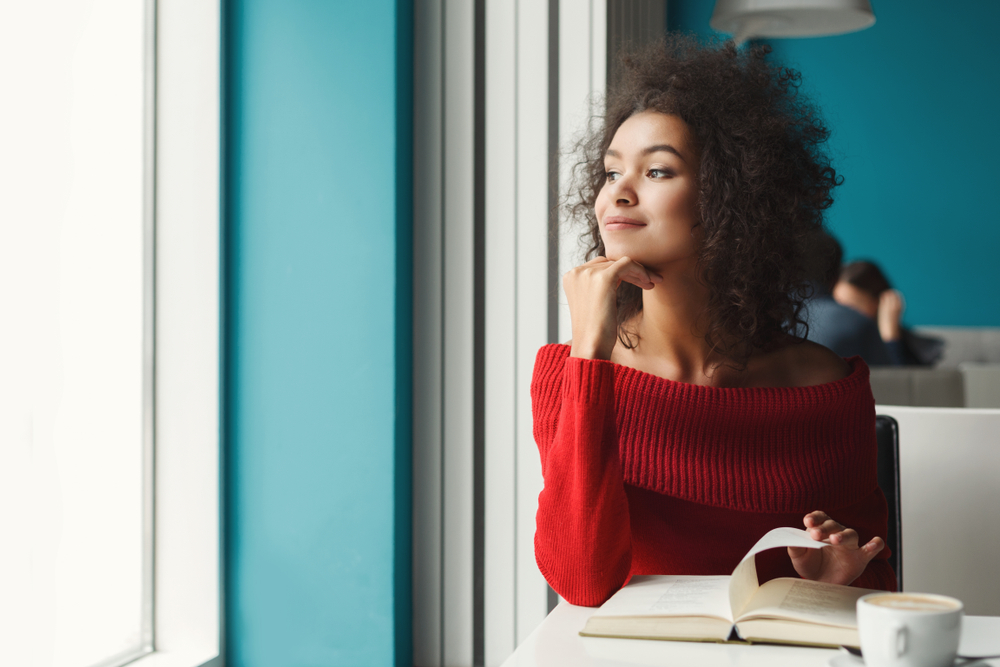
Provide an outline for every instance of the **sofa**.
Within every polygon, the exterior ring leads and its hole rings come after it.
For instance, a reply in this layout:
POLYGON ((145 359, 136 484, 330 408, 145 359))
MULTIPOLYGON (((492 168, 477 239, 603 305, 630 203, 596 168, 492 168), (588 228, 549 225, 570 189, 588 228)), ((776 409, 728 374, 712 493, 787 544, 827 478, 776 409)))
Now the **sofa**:
POLYGON ((873 367, 871 377, 872 389, 877 404, 906 406, 939 407, 1000 408, 1000 328, 984 327, 918 327, 914 330, 920 334, 938 337, 945 340, 944 355, 935 367, 873 367))

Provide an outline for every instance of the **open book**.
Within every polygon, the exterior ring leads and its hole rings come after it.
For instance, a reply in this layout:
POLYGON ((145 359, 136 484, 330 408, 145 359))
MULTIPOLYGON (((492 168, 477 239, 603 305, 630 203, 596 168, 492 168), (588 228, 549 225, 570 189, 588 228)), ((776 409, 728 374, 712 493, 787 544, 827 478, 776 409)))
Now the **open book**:
POLYGON ((580 635, 713 642, 779 643, 818 646, 859 646, 855 608, 858 599, 872 590, 791 578, 780 578, 758 585, 754 556, 764 550, 789 546, 813 548, 822 548, 829 545, 811 539, 806 531, 790 528, 777 528, 765 534, 742 560, 731 576, 636 576, 590 617, 580 635))

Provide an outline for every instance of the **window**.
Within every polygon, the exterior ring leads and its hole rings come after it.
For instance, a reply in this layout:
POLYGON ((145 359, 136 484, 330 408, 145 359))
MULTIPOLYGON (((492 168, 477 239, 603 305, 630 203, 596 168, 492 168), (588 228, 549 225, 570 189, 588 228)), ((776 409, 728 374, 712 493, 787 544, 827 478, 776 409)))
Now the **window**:
POLYGON ((68 667, 118 664, 148 652, 133 664, 139 667, 193 667, 221 664, 219 421, 219 99, 220 16, 218 4, 172 0, 61 0, 55 3, 4 3, 0 8, 0 75, 6 104, 0 106, 0 303, 4 316, 0 341, 0 664, 68 667))
POLYGON ((0 663, 81 666, 121 662, 151 650, 151 580, 152 568, 148 460, 151 431, 146 427, 152 406, 152 319, 145 309, 151 297, 151 265, 145 244, 151 229, 144 211, 145 62, 144 5, 127 0, 63 1, 46 3, 5 3, 0 11, 0 33, 5 103, 0 108, 0 265, 5 322, 0 336, 3 462, 0 468, 6 547, 0 557, 2 628, 0 663))

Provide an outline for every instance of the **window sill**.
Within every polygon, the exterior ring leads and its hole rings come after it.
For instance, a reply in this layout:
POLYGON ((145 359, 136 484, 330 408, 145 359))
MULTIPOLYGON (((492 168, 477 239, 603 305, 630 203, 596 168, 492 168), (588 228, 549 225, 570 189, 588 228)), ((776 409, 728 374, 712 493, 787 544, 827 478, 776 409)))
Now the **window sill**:
POLYGON ((223 667, 223 659, 215 652, 179 651, 156 651, 146 655, 128 664, 128 667, 223 667))

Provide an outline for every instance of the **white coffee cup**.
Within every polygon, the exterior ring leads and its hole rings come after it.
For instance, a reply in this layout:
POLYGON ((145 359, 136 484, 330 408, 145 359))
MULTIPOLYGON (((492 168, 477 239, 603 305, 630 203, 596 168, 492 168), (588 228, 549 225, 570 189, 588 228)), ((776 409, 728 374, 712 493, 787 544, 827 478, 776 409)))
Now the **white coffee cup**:
POLYGON ((962 626, 963 606, 961 601, 947 596, 918 593, 882 593, 868 594, 857 601, 857 616, 861 647, 866 667, 951 667, 956 658, 962 626))

